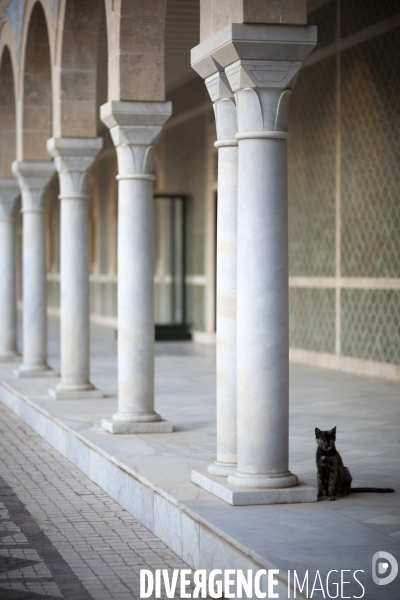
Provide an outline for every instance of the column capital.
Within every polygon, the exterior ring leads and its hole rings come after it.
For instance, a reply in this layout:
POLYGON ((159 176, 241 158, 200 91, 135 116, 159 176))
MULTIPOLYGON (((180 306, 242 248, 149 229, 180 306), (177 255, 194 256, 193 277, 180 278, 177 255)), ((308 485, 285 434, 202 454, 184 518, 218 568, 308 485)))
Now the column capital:
POLYGON ((153 168, 153 152, 164 124, 172 114, 172 102, 133 102, 111 101, 100 107, 101 120, 110 130, 110 134, 117 149, 119 168, 118 179, 140 178, 147 179, 154 179, 153 168))
POLYGON ((11 220, 15 218, 15 211, 16 201, 20 194, 20 191, 18 183, 16 179, 12 177, 0 177, 0 220, 11 220))
POLYGON ((267 137, 285 139, 289 137, 286 132, 289 101, 303 61, 316 45, 317 30, 315 26, 231 24, 194 48, 191 55, 192 67, 205 78, 224 68, 230 86, 236 97, 238 124, 237 139, 267 137))
POLYGON ((79 171, 85 171, 90 167, 96 156, 103 146, 103 140, 101 137, 95 138, 80 138, 58 137, 54 137, 47 140, 47 151, 54 160, 56 168, 59 173, 70 170, 79 171))
POLYGON ((44 192, 52 177, 55 171, 54 165, 52 161, 14 161, 12 164, 12 171, 18 181, 22 199, 22 211, 44 211, 44 192))
POLYGON ((300 25, 254 25, 233 23, 227 26, 195 47, 191 51, 191 67, 204 78, 208 77, 219 69, 225 68, 240 59, 245 60, 300 61, 304 60, 316 45, 317 39, 317 26, 300 25))
POLYGON ((56 169, 60 176, 61 190, 60 199, 66 198, 73 199, 87 199, 87 174, 103 144, 103 138, 84 138, 52 137, 47 142, 47 152, 54 158, 54 162, 56 169))
POLYGON ((213 101, 213 105, 216 123, 217 141, 214 145, 218 148, 233 146, 237 146, 238 141, 234 138, 237 132, 237 121, 235 99, 225 72, 219 70, 204 80, 211 99, 213 101))

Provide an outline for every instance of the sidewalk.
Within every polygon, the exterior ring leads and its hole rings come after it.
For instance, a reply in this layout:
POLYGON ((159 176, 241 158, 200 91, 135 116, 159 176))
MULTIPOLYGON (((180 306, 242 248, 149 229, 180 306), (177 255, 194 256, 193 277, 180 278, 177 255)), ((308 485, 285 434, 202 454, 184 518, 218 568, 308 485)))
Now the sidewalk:
POLYGON ((189 568, 175 554, 66 459, 8 410, 3 408, 0 415, 0 598, 33 600, 63 598, 70 600, 130 600, 139 598, 139 583, 140 569, 176 569, 189 568))
MULTIPOLYGON (((366 588, 365 598, 372 600, 400 600, 398 581, 379 587, 371 582, 371 561, 374 553, 383 550, 391 553, 400 561, 400 383, 296 365, 291 366, 290 410, 291 416, 290 445, 290 468, 304 483, 316 484, 314 427, 324 429, 338 426, 337 446, 352 474, 354 486, 395 487, 398 494, 358 494, 332 502, 326 501, 305 505, 288 505, 231 507, 190 482, 191 468, 205 468, 215 457, 215 390, 214 349, 187 343, 165 343, 156 345, 156 410, 175 425, 173 434, 110 436, 99 427, 101 418, 112 414, 116 407, 116 343, 113 330, 93 326, 92 343, 92 382, 108 395, 101 400, 55 402, 46 396, 47 388, 56 382, 51 380, 18 380, 12 376, 11 365, 0 364, 0 399, 10 407, 159 538, 192 568, 279 568, 283 588, 287 570, 296 569, 299 577, 308 569, 313 578, 318 569, 323 580, 330 570, 364 570, 361 580, 366 588)), ((50 365, 58 367, 58 324, 52 319, 50 331, 50 365)), ((354 581, 344 589, 348 596, 360 596, 361 588, 354 581)))

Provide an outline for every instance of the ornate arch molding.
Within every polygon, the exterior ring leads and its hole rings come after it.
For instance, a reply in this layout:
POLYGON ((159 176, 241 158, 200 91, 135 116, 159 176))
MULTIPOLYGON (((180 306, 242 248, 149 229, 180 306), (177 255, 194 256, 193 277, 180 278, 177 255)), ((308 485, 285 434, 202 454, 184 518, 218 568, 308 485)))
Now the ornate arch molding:
POLYGON ((56 29, 53 23, 53 14, 50 0, 26 0, 21 31, 21 40, 19 56, 18 83, 19 94, 17 105, 17 160, 49 160, 46 148, 46 139, 52 135, 53 71, 55 49, 56 29), (28 66, 32 67, 32 56, 27 54, 27 50, 33 15, 37 15, 38 5, 43 10, 45 27, 48 43, 48 61, 43 69, 35 66, 34 71, 38 76, 37 87, 38 94, 44 96, 45 92, 48 97, 41 102, 28 102, 30 94, 34 88, 32 73, 27 73, 28 66), (25 84, 29 82, 30 90, 27 91, 25 84))
POLYGON ((33 10, 36 4, 40 4, 43 9, 44 15, 46 19, 47 33, 49 41, 51 64, 54 65, 55 50, 57 33, 53 18, 53 13, 50 0, 26 0, 24 14, 22 22, 21 35, 21 41, 19 55, 19 78, 23 79, 25 63, 26 46, 28 39, 29 27, 31 20, 33 10))
POLYGON ((14 90, 15 98, 19 97, 18 96, 18 62, 12 25, 10 20, 7 14, 4 14, 2 20, 0 24, 0 61, 2 60, 3 54, 4 49, 7 47, 10 54, 13 73, 14 85, 14 90))
POLYGON ((0 31, 0 121, 1 125, 0 130, 0 177, 12 177, 11 166, 16 157, 16 96, 15 73, 15 62, 13 63, 12 51, 3 34, 4 26, 0 31))
POLYGON ((36 4, 40 4, 43 10, 45 16, 50 50, 51 64, 54 64, 56 37, 56 28, 53 19, 53 12, 51 2, 50 0, 26 0, 21 31, 21 40, 19 56, 20 77, 23 77, 23 73, 25 62, 25 58, 27 41, 32 12, 36 4))

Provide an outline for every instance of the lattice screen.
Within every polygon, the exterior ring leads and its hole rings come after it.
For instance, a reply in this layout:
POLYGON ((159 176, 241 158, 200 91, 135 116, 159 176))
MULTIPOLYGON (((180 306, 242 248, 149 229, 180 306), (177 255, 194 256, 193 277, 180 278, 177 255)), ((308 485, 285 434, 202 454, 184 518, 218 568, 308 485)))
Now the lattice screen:
MULTIPOLYGON (((320 278, 330 278, 330 285, 340 287, 340 355, 361 359, 400 364, 400 60, 400 29, 396 28, 382 33, 377 30, 353 40, 352 46, 339 54, 333 45, 336 22, 335 1, 327 3, 310 15, 309 23, 318 25, 321 38, 319 48, 331 45, 329 57, 303 70, 294 92, 290 118, 290 130, 293 137, 289 144, 289 207, 290 273, 293 278, 290 294, 290 342, 295 348, 335 353, 335 288, 324 288, 320 278), (340 222, 341 243, 339 248, 334 227, 340 222), (334 178, 339 151, 339 177, 334 178), (360 290, 360 278, 365 278, 360 290)), ((400 12, 400 0, 342 0, 341 5, 341 36, 345 37, 400 12)))
POLYGON ((400 55, 400 30, 395 30, 379 36, 343 53, 342 60, 342 154, 341 158, 342 188, 342 274, 347 277, 400 277, 400 150, 399 146, 400 132, 400 71, 398 61, 393 58, 400 55))
POLYGON ((335 350, 335 290, 329 289, 298 288, 296 289, 290 289, 289 297, 290 315, 290 346, 295 347, 300 347, 312 351, 333 353, 335 350))
POLYGON ((291 275, 324 276, 334 276, 335 272, 335 59, 333 58, 302 71, 293 94, 289 124, 289 131, 292 137, 288 145, 289 180, 289 262, 291 275))
POLYGON ((342 290, 342 354, 368 360, 381 361, 396 364, 400 364, 400 291, 394 290, 342 290))

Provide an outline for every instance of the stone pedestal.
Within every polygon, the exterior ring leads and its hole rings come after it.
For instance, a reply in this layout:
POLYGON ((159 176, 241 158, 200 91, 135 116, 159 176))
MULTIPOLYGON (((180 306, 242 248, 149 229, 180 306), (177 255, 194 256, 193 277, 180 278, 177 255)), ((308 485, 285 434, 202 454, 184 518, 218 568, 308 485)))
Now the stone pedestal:
POLYGON ((153 152, 163 125, 171 114, 171 102, 125 102, 113 101, 101 106, 101 119, 109 128, 118 156, 118 388, 118 412, 110 419, 103 419, 102 427, 111 433, 147 433, 172 431, 172 424, 163 420, 154 409, 154 356, 153 207, 153 182, 155 178, 153 166, 153 152))
POLYGON ((298 481, 296 486, 285 488, 273 488, 269 489, 251 488, 241 488, 231 484, 224 478, 210 475, 209 472, 198 470, 193 470, 191 478, 192 482, 231 505, 235 506, 256 505, 302 503, 317 502, 317 489, 314 487, 298 481))
POLYGON ((44 192, 54 172, 54 164, 49 161, 15 161, 12 166, 13 173, 17 177, 22 199, 23 226, 22 257, 23 285, 23 313, 22 328, 23 358, 22 363, 14 373, 19 377, 50 377, 59 376, 47 365, 47 320, 46 307, 47 303, 46 280, 46 252, 44 192))
POLYGON ((61 383, 54 388, 49 389, 49 395, 57 400, 70 399, 98 398, 103 396, 102 392, 96 389, 90 381, 90 363, 89 286, 88 213, 87 176, 96 156, 102 147, 102 138, 51 138, 47 143, 47 150, 54 159, 55 166, 59 174, 60 184, 61 217, 60 230, 61 234, 60 255, 60 314, 61 336, 61 383))
POLYGON ((13 178, 0 177, 0 305, 1 309, 0 328, 0 361, 18 360, 20 358, 17 351, 17 323, 16 300, 16 270, 15 247, 15 214, 16 202, 20 192, 17 180, 13 178))
POLYGON ((288 253, 287 210, 287 120, 290 97, 304 59, 316 44, 316 28, 303 26, 237 25, 233 23, 192 50, 192 62, 198 72, 210 68, 210 59, 224 69, 237 104, 239 155, 238 181, 237 320, 237 383, 238 455, 236 472, 228 477, 226 489, 235 488, 246 490, 281 490, 280 498, 293 496, 291 489, 298 485, 298 478, 288 470, 289 392, 288 351, 288 253))

